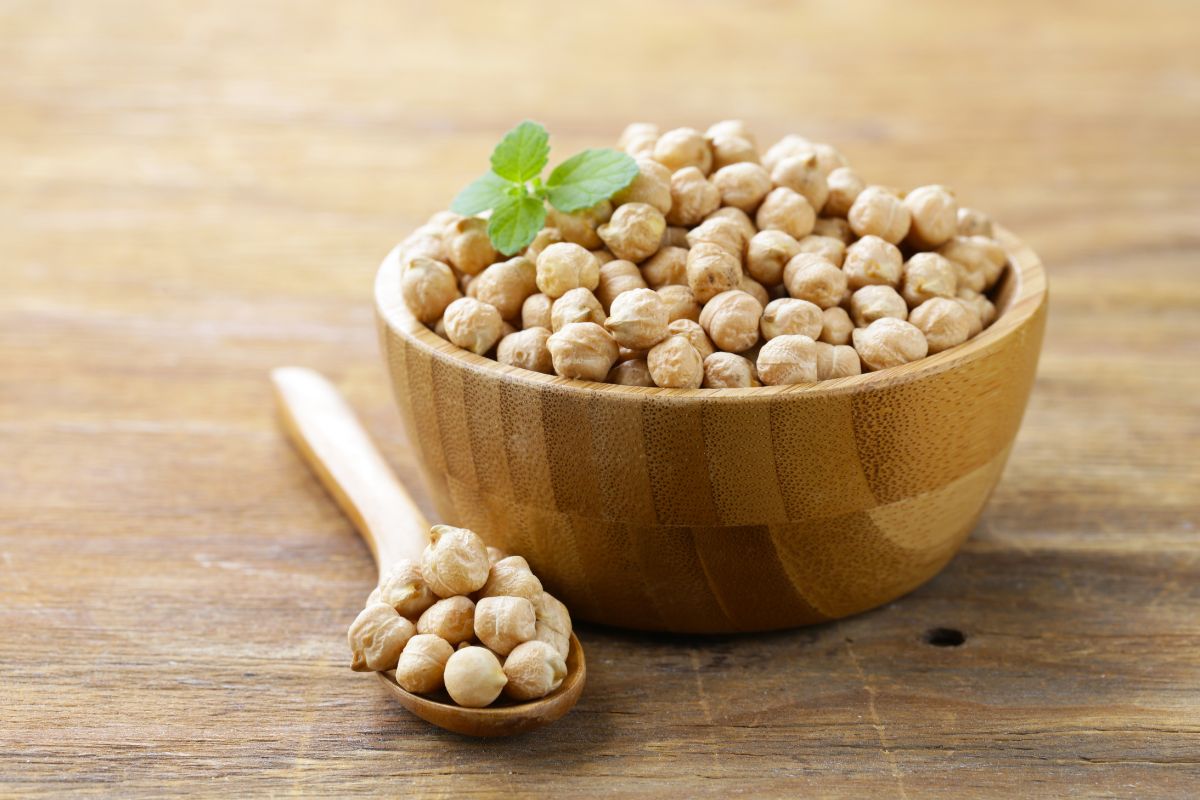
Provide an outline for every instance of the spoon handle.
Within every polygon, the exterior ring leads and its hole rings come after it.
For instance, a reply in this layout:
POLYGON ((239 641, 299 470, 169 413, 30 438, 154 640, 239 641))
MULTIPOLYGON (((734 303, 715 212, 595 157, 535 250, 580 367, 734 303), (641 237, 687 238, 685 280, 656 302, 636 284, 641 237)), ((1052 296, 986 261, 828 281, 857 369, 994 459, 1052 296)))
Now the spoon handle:
POLYGON ((381 576, 396 560, 407 558, 419 561, 428 539, 429 525, 335 387, 325 378, 313 370, 296 367, 280 367, 271 372, 283 426, 309 465, 343 511, 351 520, 373 553, 381 576))

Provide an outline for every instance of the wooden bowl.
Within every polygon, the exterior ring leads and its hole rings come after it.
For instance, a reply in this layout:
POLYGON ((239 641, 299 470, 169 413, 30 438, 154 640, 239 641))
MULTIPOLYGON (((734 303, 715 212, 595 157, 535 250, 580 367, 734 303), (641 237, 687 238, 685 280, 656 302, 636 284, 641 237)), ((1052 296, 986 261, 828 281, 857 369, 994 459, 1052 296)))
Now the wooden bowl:
POLYGON ((397 250, 385 259, 376 278, 376 298, 382 345, 401 415, 439 513, 446 522, 474 529, 490 544, 525 556, 548 589, 565 602, 577 618, 629 628, 704 633, 776 629, 840 618, 886 603, 928 581, 949 561, 973 527, 1005 464, 1034 380, 1047 309, 1046 275, 1034 252, 1002 229, 997 236, 1011 260, 994 296, 1000 316, 987 330, 965 344, 898 368, 810 385, 726 390, 645 389, 564 379, 502 365, 449 344, 410 315, 401 299, 397 250))

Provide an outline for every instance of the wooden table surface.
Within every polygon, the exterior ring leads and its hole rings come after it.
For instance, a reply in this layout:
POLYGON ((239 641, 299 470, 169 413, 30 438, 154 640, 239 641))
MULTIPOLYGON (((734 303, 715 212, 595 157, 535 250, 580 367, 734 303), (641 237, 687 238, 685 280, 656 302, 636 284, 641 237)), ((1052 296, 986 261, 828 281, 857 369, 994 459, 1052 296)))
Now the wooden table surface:
POLYGON ((1200 790, 1200 51, 1195 3, 775 4, 615 2, 557 7, 522 3, 433 3, 37 2, 0 4, 0 788, 0 796, 283 795, 797 796, 872 797, 1064 796, 1185 797, 1200 790), (1003 480, 965 549, 937 579, 903 599, 852 620, 772 635, 677 639, 584 627, 590 679, 579 708, 557 725, 515 741, 469 741, 426 727, 391 702, 374 679, 349 671, 344 632, 374 580, 369 554, 277 430, 266 373, 287 362, 323 369, 346 391, 406 482, 421 492, 378 359, 370 291, 374 268, 389 248, 484 167, 491 143, 521 117, 545 122, 558 155, 610 142, 628 119, 700 126, 730 116, 748 118, 766 141, 793 130, 836 143, 869 179, 904 186, 943 181, 1027 239, 1048 264, 1052 301, 1046 344, 1030 408, 1003 480), (933 628, 961 631, 961 647, 928 644, 933 628))

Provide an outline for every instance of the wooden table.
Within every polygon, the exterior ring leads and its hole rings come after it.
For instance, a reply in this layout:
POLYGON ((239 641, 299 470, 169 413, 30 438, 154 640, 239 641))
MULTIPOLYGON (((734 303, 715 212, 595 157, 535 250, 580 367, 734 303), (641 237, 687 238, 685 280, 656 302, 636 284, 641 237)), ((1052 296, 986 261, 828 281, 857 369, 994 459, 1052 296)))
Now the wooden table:
POLYGON ((608 2, 557 13, 535 4, 297 3, 7 2, 0 9, 0 746, 0 796, 283 795, 799 796, 868 797, 1066 796, 1185 797, 1200 792, 1200 57, 1197 6, 1187 3, 1092 4, 1055 11, 1052 3, 816 5, 608 2), (428 728, 389 701, 376 681, 350 671, 343 633, 373 583, 369 555, 276 429, 266 372, 286 362, 321 368, 344 388, 408 484, 419 487, 377 357, 370 286, 380 256, 484 167, 491 143, 516 120, 531 116, 550 127, 556 156, 610 142, 626 119, 698 125, 729 115, 749 119, 767 142, 792 129, 838 144, 867 177, 899 186, 941 181, 1024 236, 1045 258, 1052 286, 1051 317, 1037 387, 1005 477, 967 547, 936 580, 888 607, 836 624, 763 636, 676 639, 584 627, 590 682, 578 710, 553 727, 515 741, 473 742, 428 728), (928 643, 936 627, 962 632, 961 647, 928 643))

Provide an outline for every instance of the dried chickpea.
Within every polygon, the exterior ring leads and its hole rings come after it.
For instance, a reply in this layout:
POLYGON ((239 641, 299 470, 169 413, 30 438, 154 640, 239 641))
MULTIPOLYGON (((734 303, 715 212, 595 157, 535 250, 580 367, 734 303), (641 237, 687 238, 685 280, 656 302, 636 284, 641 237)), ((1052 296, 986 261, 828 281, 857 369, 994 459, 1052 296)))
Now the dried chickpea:
POLYGON ((443 686, 443 677, 446 663, 454 651, 453 646, 435 634, 416 634, 406 644, 396 666, 395 679, 398 685, 410 693, 427 694, 435 692, 443 686))
POLYGON ((633 358, 618 363, 611 369, 606 378, 606 382, 628 386, 651 387, 655 386, 645 358, 633 358))
POLYGON ((815 212, 820 213, 827 201, 829 190, 825 174, 819 166, 816 152, 806 155, 801 155, 785 158, 775 164, 770 173, 770 180, 777 186, 789 188, 806 198, 815 212))
POLYGON ((902 278, 902 295, 910 308, 918 305, 933 297, 955 297, 957 292, 957 271, 952 262, 937 253, 916 253, 904 264, 902 278))
POLYGON ((504 364, 546 374, 553 374, 554 370, 548 346, 551 331, 544 327, 536 326, 517 331, 504 337, 497 347, 497 361, 504 364))
POLYGON ((488 546, 487 550, 489 562, 492 565, 503 559, 508 557, 509 554, 499 548, 488 546))
POLYGON ((697 321, 687 318, 674 320, 667 326, 668 334, 682 336, 690 342, 704 360, 716 350, 704 329, 697 321))
POLYGON ((711 147, 713 155, 713 169, 717 170, 736 163, 759 163, 760 159, 757 148, 752 140, 740 136, 723 134, 711 138, 711 147))
POLYGON ((447 692, 458 705, 469 708, 480 708, 488 706, 497 698, 508 681, 496 656, 484 647, 470 646, 456 651, 449 658, 444 669, 444 682, 447 692))
POLYGON ((957 233, 957 202, 952 192, 944 186, 936 185, 930 185, 915 188, 906 195, 903 202, 910 212, 911 226, 907 239, 911 245, 920 249, 934 249, 947 241, 957 233))
POLYGON ((884 285, 869 285, 858 289, 853 293, 850 303, 850 313, 857 327, 865 327, 877 319, 888 317, 904 320, 908 315, 908 308, 906 302, 894 288, 884 285))
POLYGON ((713 174, 711 181, 717 188, 720 193, 721 203, 726 206, 738 208, 748 213, 755 211, 772 188, 772 177, 762 165, 746 162, 739 162, 722 167, 713 174))
POLYGON ((854 242, 856 237, 847 220, 839 217, 819 217, 814 223, 812 234, 822 236, 839 239, 848 245, 854 242))
POLYGON ((740 260, 745 252, 747 242, 743 230, 735 221, 724 218, 710 218, 688 232, 687 239, 689 248, 694 247, 698 244, 704 242, 718 245, 736 257, 740 260))
POLYGON ((578 244, 589 250, 598 249, 602 244, 596 228, 609 221, 613 213, 613 204, 607 200, 599 203, 593 207, 570 213, 562 211, 552 206, 548 207, 545 225, 558 229, 564 241, 578 244))
POLYGON ((657 290, 669 285, 687 285, 687 265, 688 251, 687 247, 664 246, 641 265, 641 274, 650 288, 657 290))
POLYGON ((957 297, 971 305, 979 315, 982 327, 986 328, 995 320, 996 312, 994 304, 983 294, 964 287, 960 287, 957 297))
POLYGON ((738 354, 725 352, 714 352, 705 358, 703 363, 704 375, 702 386, 706 388, 748 388, 754 385, 754 373, 752 363, 746 358, 738 354))
POLYGON ((768 170, 772 170, 777 163, 788 157, 801 156, 814 152, 814 147, 812 142, 806 138, 795 134, 788 134, 770 147, 762 157, 762 163, 768 170))
POLYGON ((628 154, 636 159, 648 159, 653 158, 654 150, 658 139, 657 135, 641 134, 629 140, 623 149, 628 154))
POLYGON ((847 215, 847 219, 854 233, 860 237, 873 235, 893 244, 901 242, 909 232, 911 221, 909 209, 900 198, 880 186, 868 186, 856 198, 847 215))
POLYGON ((707 140, 704 135, 692 128, 678 128, 662 134, 657 140, 653 155, 654 159, 665 166, 673 172, 689 167, 697 168, 702 174, 707 175, 712 169, 712 153, 707 140))
POLYGON ((418 229, 400 244, 398 254, 402 269, 408 266, 417 259, 428 259, 444 263, 448 261, 449 255, 441 229, 433 231, 418 229))
POLYGON ((972 314, 962 305, 950 298, 935 297, 915 308, 909 316, 909 321, 924 333, 930 353, 937 353, 967 341, 971 334, 972 326, 972 314))
POLYGON ((634 122, 627 125, 617 139, 617 149, 624 149, 631 142, 646 136, 652 137, 656 139, 660 134, 660 129, 656 124, 645 122, 634 122))
POLYGON ((392 606, 402 616, 408 618, 416 618, 436 601, 436 597, 423 578, 419 564, 409 559, 400 559, 391 566, 378 585, 378 601, 392 606))
POLYGON ((446 332, 444 317, 438 319, 433 328, 434 333, 448 341, 449 338, 446 332))
POLYGON ((438 596, 444 598, 472 593, 482 587, 486 581, 490 567, 486 547, 476 533, 467 529, 444 525, 434 525, 430 531, 430 542, 422 553, 421 571, 430 589, 438 596))
POLYGON ((619 345, 635 350, 648 350, 667 336, 668 308, 660 295, 651 289, 643 288, 625 292, 614 298, 609 318, 603 323, 619 345))
POLYGON ((606 264, 614 260, 616 260, 614 255, 608 250, 605 248, 591 249, 589 251, 595 258, 598 265, 602 267, 606 264))
POLYGON ((741 138, 757 146, 756 138, 745 121, 738 119, 731 119, 717 122, 711 125, 705 132, 705 137, 711 140, 726 136, 733 136, 741 138))
POLYGON ((486 353, 495 345, 502 335, 503 321, 500 313, 495 307, 471 297, 462 297, 450 303, 445 310, 443 317, 448 339, 455 345, 480 355, 486 353))
POLYGON ((637 162, 639 173, 628 186, 615 194, 612 199, 613 205, 620 206, 629 203, 642 203, 652 206, 666 216, 672 207, 671 182, 671 170, 654 160, 647 158, 638 158, 637 162))
POLYGON ((781 230, 798 240, 812 233, 816 215, 811 205, 805 197, 786 187, 778 187, 769 193, 758 208, 755 219, 757 227, 761 230, 766 229, 781 230))
POLYGON ((536 629, 535 609, 530 600, 524 597, 504 596, 490 596, 480 599, 476 606, 474 621, 475 635, 480 642, 499 655, 506 655, 520 643, 531 640, 535 637, 536 629))
POLYGON ((762 345, 757 357, 757 370, 760 380, 767 385, 786 385, 813 382, 817 381, 817 352, 816 343, 809 337, 802 335, 783 335, 773 338, 762 345))
POLYGON ((702 242, 691 248, 687 255, 687 283, 696 299, 702 303, 706 303, 720 293, 738 288, 742 275, 740 259, 723 248, 712 243, 702 242))
POLYGON ((629 261, 619 259, 610 261, 601 265, 600 270, 599 282, 595 295, 605 310, 610 309, 613 301, 618 295, 631 290, 648 288, 647 283, 637 265, 629 261))
POLYGON ((471 281, 469 295, 496 308, 504 319, 515 319, 519 314, 525 299, 537 291, 536 278, 536 268, 532 262, 524 257, 518 257, 490 265, 471 281))
POLYGON ((825 143, 814 143, 812 146, 817 158, 818 164, 823 172, 827 177, 834 169, 845 167, 848 165, 847 159, 837 149, 830 145, 825 143))
POLYGON ((823 324, 822 309, 817 305, 804 299, 782 298, 771 301, 764 308, 760 322, 760 328, 764 339, 769 340, 781 335, 804 335, 815 340, 820 336, 823 324))
POLYGON ((570 290, 554 301, 551 310, 551 331, 557 331, 569 323, 589 322, 603 324, 605 317, 605 313, 601 304, 591 292, 583 287, 570 290))
POLYGON ((508 681, 504 689, 506 695, 520 701, 534 700, 548 695, 561 685, 567 674, 567 669, 564 658, 553 646, 545 642, 533 640, 518 645, 505 659, 503 669, 508 681))
POLYGON ((465 217, 447 227, 444 239, 450 264, 460 271, 469 275, 475 275, 499 259, 500 255, 494 248, 487 233, 487 220, 476 217, 465 217))
POLYGON ((875 321, 865 328, 856 328, 852 335, 853 345, 858 354, 863 365, 873 371, 901 365, 927 356, 928 345, 922 332, 909 322, 889 317, 885 317, 875 321))
POLYGON ((565 241, 562 234, 557 228, 549 227, 543 227, 535 236, 533 240, 524 252, 524 256, 530 261, 535 263, 539 254, 547 247, 551 244, 561 243, 565 241))
POLYGON ((454 273, 449 266, 442 262, 422 257, 416 257, 403 268, 401 279, 401 292, 407 307, 418 320, 427 324, 434 322, 442 316, 447 306, 460 296, 454 273))
POLYGON ((396 609, 386 603, 380 602, 367 605, 358 615, 348 630, 348 641, 352 654, 351 668, 356 671, 378 671, 391 669, 395 666, 405 645, 415 632, 412 623, 397 613, 396 609))
POLYGON ((556 374, 563 377, 602 382, 618 357, 618 345, 611 335, 599 324, 588 322, 567 324, 549 338, 548 345, 556 374))
POLYGON ((553 301, 547 294, 538 293, 529 296, 522 305, 521 314, 522 327, 527 329, 534 327, 551 328, 551 313, 553 301))
POLYGON ((1007 257, 1002 247, 994 240, 984 236, 959 236, 955 235, 936 251, 958 266, 959 286, 980 292, 990 289, 997 281, 1007 262, 1007 257))
POLYGON ((828 216, 845 218, 854 202, 865 187, 865 183, 858 174, 848 167, 840 167, 830 172, 827 179, 828 197, 822 212, 828 216))
POLYGON ((822 313, 823 317, 822 328, 819 341, 834 345, 844 345, 850 342, 854 325, 847 311, 838 306, 825 309, 822 313))
POLYGON ((977 236, 993 237, 993 224, 991 218, 983 212, 971 208, 959 207, 956 217, 956 231, 959 236, 977 236))
POLYGON ((784 267, 790 259, 800 252, 800 246, 796 239, 781 230, 766 230, 756 233, 749 241, 746 254, 745 267, 750 276, 769 288, 779 285, 783 280, 784 267))
POLYGON ((900 250, 893 244, 875 235, 867 235, 847 248, 843 268, 847 278, 849 288, 855 289, 874 284, 899 286, 903 271, 903 260, 900 250))
POLYGON ((551 244, 538 255, 536 265, 536 283, 539 290, 553 299, 557 299, 571 289, 581 287, 593 291, 599 284, 599 265, 594 255, 580 245, 564 242, 551 244))
POLYGON ((663 286, 656 290, 664 302, 667 308, 669 323, 682 319, 698 321, 700 312, 700 305, 689 287, 685 285, 672 285, 663 286))
POLYGON ((811 253, 821 256, 840 268, 844 262, 846 245, 841 239, 813 234, 805 237, 798 242, 798 252, 811 253))
POLYGON ((740 290, 729 290, 712 297, 702 308, 699 322, 713 343, 721 349, 730 352, 741 352, 751 347, 758 341, 760 320, 763 314, 763 307, 752 295, 740 290))
POLYGON ((859 357, 853 347, 846 345, 833 345, 822 342, 817 342, 817 374, 818 380, 825 380, 852 376, 861 374, 862 369, 859 357))
POLYGON ((466 596, 454 596, 437 601, 419 617, 415 628, 418 633, 436 635, 455 646, 463 642, 471 640, 474 635, 474 626, 475 604, 466 596))
POLYGON ((705 178, 705 174, 695 167, 686 167, 673 173, 671 177, 671 188, 672 206, 665 219, 672 225, 681 226, 694 226, 720 206, 720 191, 715 185, 705 178))
POLYGON ((759 231, 748 214, 740 209, 726 206, 728 207, 721 207, 705 216, 703 221, 707 222, 716 219, 727 219, 736 223, 743 232, 743 237, 747 242, 759 231))
POLYGON ((837 305, 846 291, 847 285, 847 275, 830 261, 822 256, 811 253, 799 253, 786 263, 784 270, 783 279, 789 295, 795 298, 810 301, 823 309, 837 305))
POLYGON ((634 262, 641 262, 659 250, 666 227, 666 221, 662 213, 653 206, 643 203, 628 203, 619 207, 613 214, 609 222, 598 229, 599 236, 617 258, 634 262))
POLYGON ((765 306, 771 299, 769 292, 762 284, 745 274, 743 274, 738 287, 740 290, 749 294, 757 300, 761 306, 765 306))
POLYGON ((672 335, 655 345, 647 354, 647 365, 651 376, 656 386, 667 388, 699 388, 703 378, 703 362, 698 352, 684 336, 672 335))

